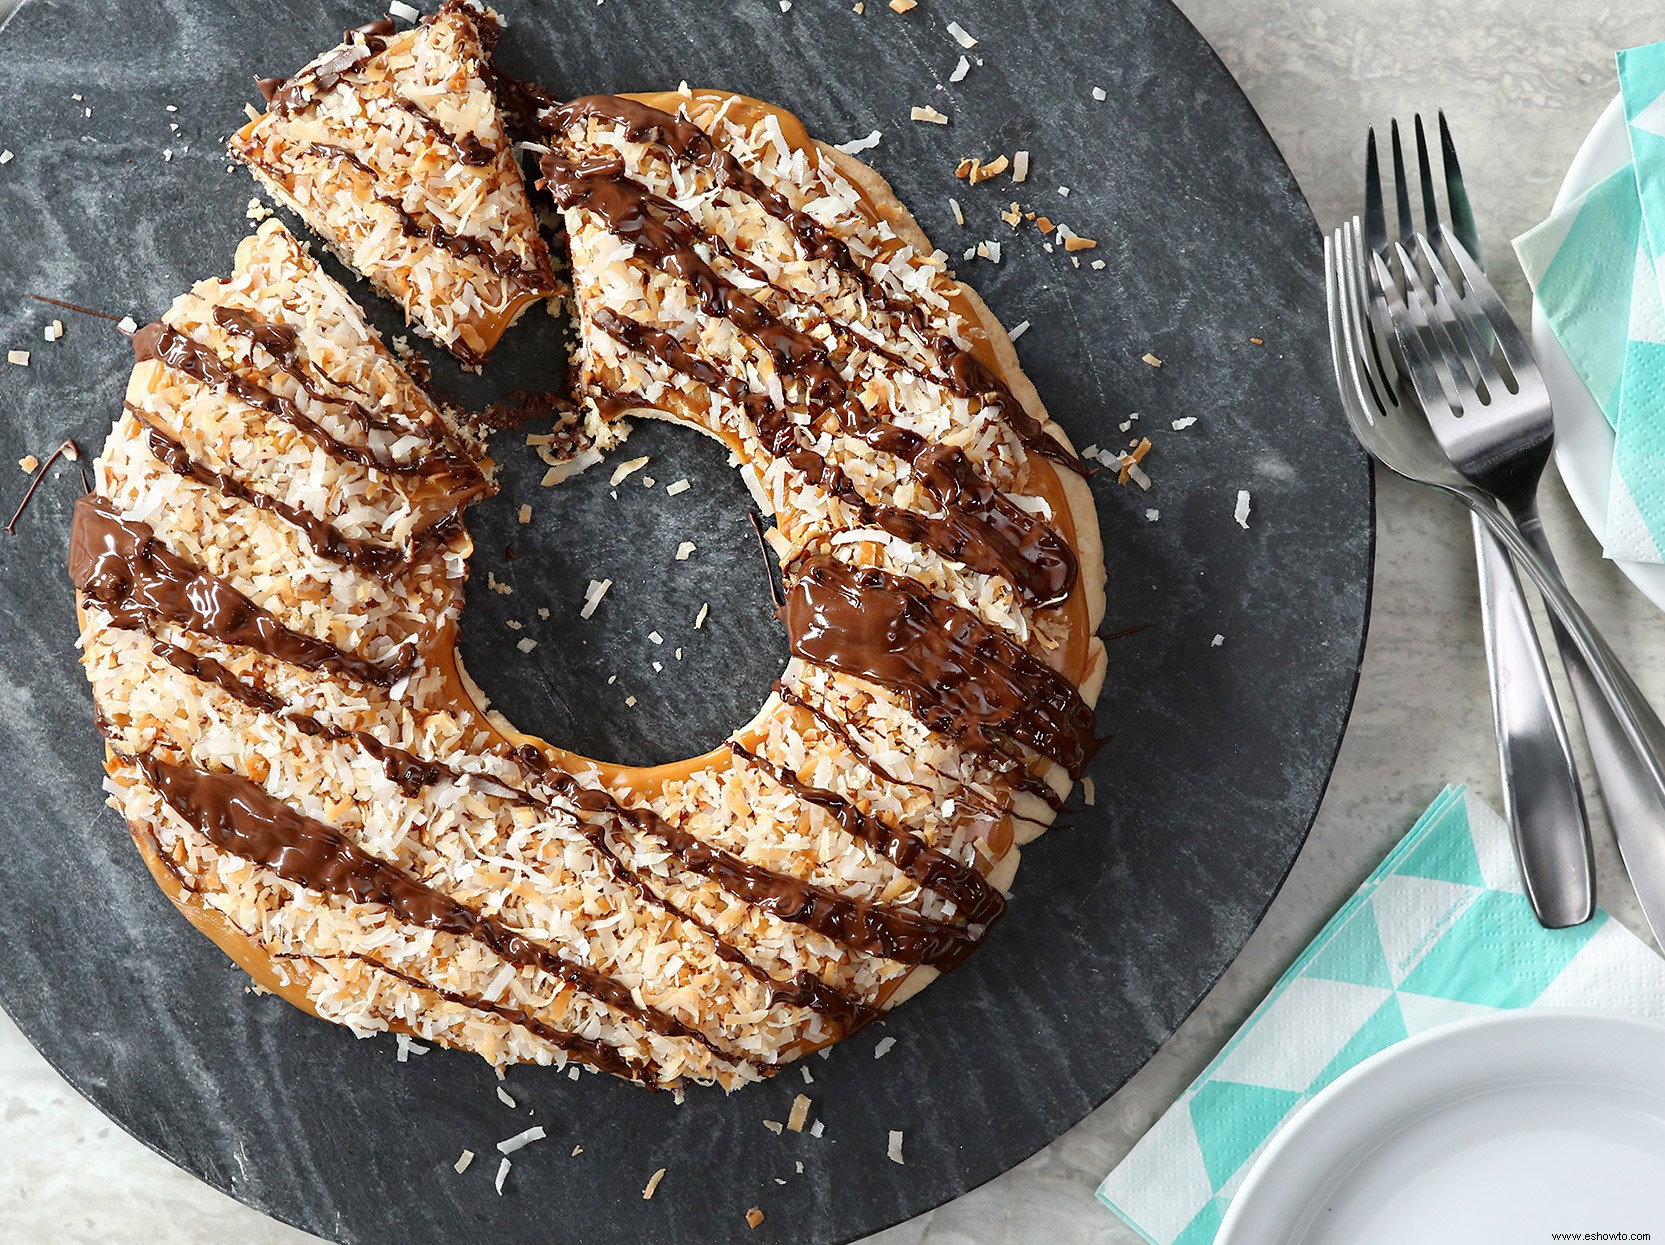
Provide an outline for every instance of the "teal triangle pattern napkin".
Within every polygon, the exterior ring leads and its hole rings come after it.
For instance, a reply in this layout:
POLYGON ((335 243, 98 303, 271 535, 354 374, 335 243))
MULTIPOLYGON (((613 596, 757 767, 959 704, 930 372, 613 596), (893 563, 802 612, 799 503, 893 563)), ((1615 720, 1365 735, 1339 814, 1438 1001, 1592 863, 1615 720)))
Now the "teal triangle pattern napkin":
POLYGON ((1104 1180, 1097 1197, 1153 1245, 1210 1245, 1237 1188, 1268 1141, 1294 1112, 1344 1071, 1399 1040, 1445 1024, 1501 1010, 1530 1007, 1572 1007, 1619 1011, 1665 1019, 1665 960, 1603 911, 1577 928, 1551 931, 1538 926, 1521 889, 1507 826, 1490 808, 1458 787, 1448 787, 1289 969, 1212 1063, 1104 1180))
POLYGON ((1558 339, 1616 432, 1603 545, 1608 557, 1645 562, 1665 562, 1665 292, 1661 279, 1665 268, 1665 42, 1618 53, 1618 68, 1632 162, 1516 242, 1517 254, 1558 339))

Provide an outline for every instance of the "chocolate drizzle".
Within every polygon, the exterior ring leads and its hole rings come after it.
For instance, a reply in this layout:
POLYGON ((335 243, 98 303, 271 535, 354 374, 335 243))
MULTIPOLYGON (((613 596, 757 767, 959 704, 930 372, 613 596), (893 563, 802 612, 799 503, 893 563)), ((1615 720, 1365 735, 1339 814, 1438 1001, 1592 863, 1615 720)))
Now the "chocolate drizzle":
MULTIPOLYGON (((489 489, 477 463, 443 443, 427 455, 400 462, 371 448, 342 441, 305 413, 292 399, 278 394, 226 363, 209 347, 157 321, 139 330, 133 337, 133 349, 138 362, 155 360, 204 384, 220 387, 246 404, 283 420, 340 458, 393 475, 414 476, 441 474, 454 478, 447 482, 461 497, 452 499, 458 508, 489 489)), ((291 371, 290 375, 313 397, 336 404, 364 428, 408 433, 414 430, 390 426, 352 399, 315 392, 305 377, 291 371)), ((220 324, 230 332, 239 331, 235 312, 220 324)), ((293 362, 293 353, 279 358, 280 365, 293 362)))
POLYGON ((462 164, 473 167, 482 167, 494 163, 501 153, 483 143, 473 134, 458 134, 450 130, 419 104, 408 98, 396 98, 392 106, 414 117, 433 138, 453 148, 462 164))
POLYGON ((328 642, 290 630, 226 582, 169 549, 144 522, 122 519, 113 505, 98 495, 87 495, 76 501, 70 544, 70 573, 73 584, 92 602, 108 612, 115 627, 148 631, 160 620, 226 644, 247 647, 303 669, 339 674, 380 687, 389 687, 412 672, 414 656, 387 667, 347 653, 328 642))
POLYGON ((909 878, 954 900, 960 914, 973 924, 988 925, 1005 913, 1006 899, 976 869, 933 848, 908 831, 891 826, 836 793, 804 784, 795 775, 752 752, 733 739, 727 746, 738 757, 770 777, 778 785, 829 814, 849 836, 876 849, 909 878))
POLYGON ((1097 748, 1093 714, 1073 684, 968 610, 933 595, 913 581, 875 569, 854 569, 829 557, 813 557, 804 564, 788 592, 783 617, 794 656, 903 691, 915 715, 931 729, 976 746, 999 747, 988 732, 1010 737, 1063 766, 1077 780, 1097 748))
POLYGON ((961 397, 976 397, 994 406, 1026 447, 1072 470, 1082 472, 1084 466, 1028 412, 999 377, 950 337, 934 332, 925 313, 916 304, 895 298, 853 257, 847 245, 813 217, 797 209, 743 165, 738 158, 690 120, 620 96, 594 95, 551 106, 546 96, 532 90, 518 107, 522 116, 531 105, 531 116, 548 132, 566 131, 577 123, 595 120, 622 127, 629 141, 657 143, 674 157, 710 171, 719 187, 734 189, 756 201, 767 213, 786 224, 808 258, 825 261, 854 280, 872 305, 907 319, 931 346, 949 387, 961 397))
POLYGON ((582 786, 565 774, 553 773, 550 780, 582 810, 607 813, 637 831, 662 841, 683 869, 712 880, 722 888, 784 922, 801 925, 857 951, 909 964, 928 964, 946 971, 958 966, 979 942, 968 930, 903 909, 844 896, 826 888, 751 863, 703 841, 648 809, 621 805, 605 792, 582 786))
MULTIPOLYGON (((444 542, 460 530, 460 512, 456 511, 424 529, 417 538, 412 553, 346 535, 328 521, 317 517, 309 511, 253 489, 231 475, 209 467, 192 458, 183 445, 147 421, 146 436, 151 453, 172 472, 252 506, 271 512, 299 529, 315 552, 324 558, 379 578, 388 578, 409 565, 417 553, 444 542)), ((146 413, 128 404, 127 408, 143 420, 146 413)))
POLYGON ((636 1002, 630 989, 599 971, 577 963, 503 923, 427 885, 394 864, 364 852, 336 830, 295 810, 243 776, 172 764, 147 753, 131 758, 167 805, 220 850, 258 864, 307 889, 386 907, 406 924, 473 939, 509 963, 539 971, 629 1017, 658 1036, 694 1041, 729 1059, 699 1031, 658 1009, 636 1002))
POLYGON ((851 392, 826 349, 817 340, 790 326, 715 271, 698 250, 712 241, 685 212, 628 178, 617 160, 575 165, 551 153, 541 161, 547 183, 559 206, 591 212, 646 260, 690 286, 707 315, 728 319, 770 355, 781 378, 799 382, 812 421, 831 416, 845 432, 909 464, 925 489, 945 512, 941 518, 865 501, 842 470, 802 444, 799 425, 731 373, 693 354, 668 333, 628 321, 604 307, 591 312, 592 323, 630 348, 642 352, 741 405, 756 426, 762 447, 856 510, 859 521, 934 550, 979 572, 1004 576, 1030 605, 1052 605, 1066 600, 1077 578, 1076 558, 1063 538, 979 477, 960 448, 933 445, 918 434, 875 417, 851 392))

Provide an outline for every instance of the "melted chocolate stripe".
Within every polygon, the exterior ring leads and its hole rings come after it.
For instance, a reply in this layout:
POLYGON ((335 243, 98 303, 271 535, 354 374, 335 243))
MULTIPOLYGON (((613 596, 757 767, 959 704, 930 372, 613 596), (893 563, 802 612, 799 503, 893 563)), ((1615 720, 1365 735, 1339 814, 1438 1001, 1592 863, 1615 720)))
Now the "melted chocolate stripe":
MULTIPOLYGON (((236 478, 195 461, 180 443, 147 422, 146 433, 149 450, 169 470, 239 501, 274 514, 299 529, 315 552, 327 559, 378 577, 387 577, 410 563, 412 557, 397 549, 345 535, 331 523, 269 495, 253 489, 236 478)), ((424 545, 440 543, 437 530, 444 522, 427 527, 419 538, 424 545)), ((144 421, 146 413, 128 404, 128 409, 144 421)))
MULTIPOLYGON (((398 215, 402 234, 409 238, 419 239, 460 259, 475 259, 495 275, 507 280, 520 282, 536 290, 543 290, 548 283, 546 274, 536 266, 529 267, 514 255, 493 246, 485 239, 457 233, 448 229, 435 219, 420 217, 410 212, 398 198, 376 191, 373 186, 380 180, 372 167, 359 155, 333 144, 311 143, 299 150, 322 159, 346 164, 365 174, 372 182, 371 197, 398 215)), ((256 166, 282 184, 290 185, 283 171, 266 162, 250 159, 256 166)))
POLYGON ((935 596, 916 582, 873 569, 853 569, 827 556, 809 558, 790 589, 783 616, 792 653, 805 660, 903 691, 915 715, 930 728, 981 747, 999 746, 986 732, 1008 736, 1063 766, 1077 780, 1097 747, 1093 714, 1073 684, 971 612, 935 596))
POLYGON ((587 801, 590 811, 607 811, 624 823, 663 842, 684 870, 709 878, 724 889, 782 921, 805 926, 856 951, 908 964, 928 964, 947 972, 958 965, 978 944, 967 931, 907 910, 848 897, 812 883, 753 864, 705 842, 648 809, 619 804, 604 792, 579 787, 574 779, 561 784, 556 780, 576 802, 587 801))
POLYGON ((786 224, 807 256, 827 262, 851 277, 875 305, 908 319, 932 346, 944 374, 960 396, 980 398, 994 405, 1025 446, 1072 470, 1082 472, 1084 466, 1026 410, 1000 378, 950 338, 930 328, 925 311, 910 301, 897 302, 853 256, 846 244, 815 219, 798 210, 690 120, 618 96, 592 95, 538 111, 537 121, 551 131, 565 131, 578 122, 594 119, 622 126, 630 140, 654 142, 665 148, 671 155, 711 171, 719 186, 732 187, 756 201, 767 213, 786 224))
POLYGON ((501 922, 417 880, 400 867, 364 852, 336 830, 297 811, 243 776, 171 764, 147 753, 130 758, 169 807, 219 849, 272 870, 285 879, 312 890, 386 907, 405 924, 473 939, 510 964, 541 971, 630 1018, 657 1035, 697 1042, 722 1058, 729 1059, 696 1029, 653 1007, 638 1004, 627 987, 607 975, 573 961, 501 922))
POLYGON ((353 445, 340 440, 299 409, 295 401, 277 394, 250 379, 220 358, 212 349, 158 321, 139 330, 132 339, 135 356, 139 362, 155 360, 206 385, 221 386, 241 401, 285 421, 341 459, 390 474, 420 476, 437 468, 450 469, 453 463, 444 457, 418 458, 402 464, 363 446, 353 445))
MULTIPOLYGON (((244 704, 287 721, 306 734, 353 742, 382 763, 386 774, 408 798, 415 798, 427 786, 443 779, 458 781, 470 776, 441 762, 426 759, 382 741, 366 731, 346 729, 323 723, 309 714, 295 712, 282 699, 238 677, 217 660, 156 640, 153 649, 185 674, 213 684, 244 704)), ((706 934, 713 941, 715 953, 768 989, 772 1005, 804 1006, 829 1018, 847 1036, 878 1017, 875 1009, 804 972, 785 982, 776 979, 726 940, 707 922, 659 895, 615 853, 600 828, 576 816, 577 829, 602 857, 615 880, 633 890, 643 900, 706 934)), ((492 778, 517 804, 548 810, 548 803, 492 778)), ((546 769, 540 753, 535 766, 518 750, 513 758, 540 773, 546 769)))
POLYGON ((391 106, 414 117, 433 138, 451 147, 463 165, 482 168, 495 162, 501 153, 485 144, 473 134, 458 134, 453 132, 419 104, 407 98, 399 97, 392 101, 391 106))
POLYGON ((75 586, 87 599, 108 612, 115 627, 148 631, 158 618, 229 645, 252 648, 275 659, 308 670, 336 673, 380 687, 390 686, 411 673, 414 657, 387 667, 350 654, 328 642, 290 630, 224 580, 169 549, 145 522, 122 519, 110 502, 93 493, 76 501, 70 544, 70 575, 75 586))
POLYGON ((836 793, 803 783, 793 774, 730 739, 728 747, 736 755, 790 793, 828 813, 849 836, 874 848, 909 878, 954 900, 968 923, 988 925, 1005 913, 1006 900, 978 870, 926 844, 923 840, 904 829, 894 828, 836 793))
POLYGON ((481 997, 451 990, 391 966, 371 955, 363 953, 318 954, 278 952, 271 958, 300 959, 319 961, 349 959, 361 962, 411 986, 468 1009, 497 1016, 523 1028, 573 1057, 602 1071, 642 1084, 650 1089, 657 1088, 648 1076, 655 1068, 655 1064, 630 1058, 616 1047, 557 1028, 524 1009, 487 1000, 481 997))
MULTIPOLYGON (((822 343, 792 327, 717 273, 697 250, 712 241, 686 213, 627 177, 616 160, 577 166, 551 154, 541 164, 558 205, 588 211, 660 269, 687 283, 708 315, 727 319, 769 353, 781 375, 800 381, 813 418, 830 413, 844 429, 880 451, 907 461, 946 514, 941 519, 863 501, 845 478, 832 491, 860 510, 865 520, 902 539, 927 546, 978 571, 1006 578, 1030 604, 1053 605, 1067 598, 1078 574, 1075 555, 1059 535, 978 476, 961 449, 930 444, 918 434, 877 419, 853 396, 822 343)), ((751 411, 767 451, 790 461, 809 454, 799 442, 796 427, 774 408, 762 413, 754 403, 751 411)), ((730 377, 719 391, 735 402, 745 402, 749 390, 730 377)), ((829 478, 828 465, 816 454, 808 474, 829 478)), ((648 352, 664 362, 672 362, 645 342, 648 352)), ((611 333, 598 312, 591 319, 611 333)), ((689 352, 678 348, 677 359, 685 362, 689 352)))

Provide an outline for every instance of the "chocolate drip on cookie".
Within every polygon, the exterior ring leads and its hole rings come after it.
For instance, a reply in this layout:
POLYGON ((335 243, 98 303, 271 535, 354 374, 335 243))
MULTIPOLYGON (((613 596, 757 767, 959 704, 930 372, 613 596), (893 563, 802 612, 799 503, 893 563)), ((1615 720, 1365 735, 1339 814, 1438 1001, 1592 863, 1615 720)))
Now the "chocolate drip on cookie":
POLYGON ((975 746, 986 745, 985 732, 1008 736, 1061 765, 1077 780, 1098 746, 1092 713, 1073 684, 971 612, 929 593, 917 583, 876 569, 854 569, 826 556, 805 561, 788 592, 783 617, 794 656, 903 691, 915 715, 931 728, 975 746))
POLYGON ((413 657, 385 666, 348 653, 326 641, 290 630, 222 579, 168 548, 145 522, 122 519, 114 505, 95 493, 76 500, 71 536, 69 567, 72 581, 90 602, 106 610, 117 627, 147 631, 160 620, 226 644, 247 647, 302 669, 341 674, 379 687, 389 687, 412 672, 413 657))
POLYGON ((630 989, 611 977, 573 961, 503 923, 423 883, 399 867, 361 850, 336 830, 295 810, 244 777, 166 762, 148 753, 132 759, 167 805, 220 850, 273 870, 281 877, 309 889, 387 908, 403 923, 473 939, 510 964, 539 971, 629 1017, 657 1035, 694 1041, 725 1057, 702 1033, 663 1011, 636 1002, 630 989))

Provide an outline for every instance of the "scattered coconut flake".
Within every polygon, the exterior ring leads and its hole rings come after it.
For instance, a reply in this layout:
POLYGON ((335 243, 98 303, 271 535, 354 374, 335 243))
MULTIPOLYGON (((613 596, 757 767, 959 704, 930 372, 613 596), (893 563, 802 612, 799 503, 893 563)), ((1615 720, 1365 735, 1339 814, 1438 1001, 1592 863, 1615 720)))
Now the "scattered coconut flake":
POLYGON ((471 1164, 476 1156, 472 1150, 464 1149, 454 1164, 454 1171, 459 1175, 464 1173, 471 1164))
POLYGON ((824 1133, 824 1121, 818 1119, 810 1125, 809 1132, 812 1137, 818 1139, 822 1137, 824 1133))
POLYGON ((813 1102, 807 1095, 800 1094, 795 1097, 786 1126, 788 1131, 803 1132, 813 1102))
POLYGON ((1217 633, 1210 642, 1210 647, 1219 647, 1224 644, 1225 638, 1222 634, 1217 633))
POLYGON ((950 198, 949 203, 951 210, 958 225, 963 227, 965 223, 965 219, 962 208, 956 199, 950 198))
POLYGON ((962 54, 950 75, 948 81, 956 84, 964 80, 969 72, 971 65, 970 61, 962 54))
POLYGON ((1250 493, 1246 490, 1238 490, 1234 512, 1234 519, 1241 528, 1247 529, 1251 502, 1250 493))
POLYGON ((10 149, 0 150, 0 166, 9 163, 14 159, 14 154, 10 149))
POLYGON ((1061 185, 1057 189, 1058 196, 1067 198, 1070 193, 1070 187, 1061 185))
POLYGON ((541 1125, 536 1125, 513 1136, 498 1142, 496 1147, 501 1154, 507 1155, 515 1152, 534 1142, 544 1139, 547 1135, 545 1128, 541 1125))
POLYGON ((893 1036, 886 1036, 879 1041, 876 1045, 872 1056, 876 1059, 884 1057, 896 1045, 896 1038, 893 1036))
POLYGON ((1018 340, 1032 325, 1027 319, 1022 321, 1011 329, 1009 333, 1009 339, 1014 342, 1018 340))
POLYGON ((603 455, 601 451, 592 446, 564 462, 551 466, 539 482, 542 487, 550 487, 578 474, 603 461, 603 455))
POLYGON ((916 122, 923 122, 941 125, 947 125, 950 117, 930 106, 913 106, 910 111, 910 119, 916 122))
POLYGON ((685 561, 697 548, 694 542, 686 541, 679 544, 675 554, 675 560, 680 561, 685 561))
POLYGON ((1082 780, 1083 799, 1085 804, 1090 806, 1094 804, 1096 799, 1096 789, 1093 779, 1089 776, 1084 776, 1082 780))
POLYGON ((651 1200, 657 1188, 667 1172, 667 1168, 662 1167, 653 1173, 643 1191, 642 1200, 651 1200))
POLYGON ((779 0, 779 7, 782 14, 789 12, 792 6, 791 4, 791 0, 779 0))
POLYGON ((429 1048, 413 1041, 407 1033, 400 1033, 396 1034, 397 1051, 395 1060, 400 1063, 407 1062, 409 1054, 415 1054, 420 1055, 426 1053, 429 1048))
POLYGON ((637 697, 633 695, 628 695, 625 702, 628 707, 634 707, 638 702, 637 697))
POLYGON ((530 523, 532 516, 532 508, 530 504, 523 504, 518 508, 517 519, 520 524, 525 525, 530 523))
POLYGON ((969 50, 977 45, 978 40, 970 35, 957 21, 950 21, 945 28, 962 48, 969 50))
POLYGON ((130 336, 136 332, 138 327, 136 321, 130 316, 124 316, 117 324, 117 329, 124 334, 130 336))
POLYGON ((677 496, 691 488, 691 483, 685 477, 666 487, 665 491, 667 496, 677 496))
POLYGON ((1159 510, 1154 508, 1147 508, 1145 511, 1145 517, 1148 522, 1156 522, 1160 516, 1159 510))
POLYGON ((857 154, 861 152, 878 146, 883 133, 875 128, 864 138, 855 139, 841 144, 836 144, 836 149, 847 154, 857 154))
POLYGON ((917 7, 918 0, 889 0, 889 8, 893 11, 899 14, 903 14, 917 7))
POLYGON ((593 615, 600 602, 612 585, 612 579, 600 580, 591 580, 586 591, 585 602, 580 614, 581 618, 587 620, 593 615))
POLYGON ((610 485, 616 487, 626 478, 646 465, 650 460, 650 456, 643 456, 617 465, 610 478, 610 485))
POLYGON ((805 1084, 814 1084, 814 1079, 812 1073, 807 1065, 799 1064, 800 1072, 804 1080, 805 1084))
POLYGON ((1143 362, 1152 367, 1159 368, 1163 366, 1162 359, 1147 351, 1141 358, 1143 362))
POLYGON ((26 350, 14 349, 8 351, 7 358, 8 363, 15 365, 27 367, 30 363, 30 352, 26 350))
POLYGON ((1094 86, 1091 91, 1092 98, 1096 101, 1105 101, 1107 98, 1107 93, 1103 88, 1094 86))
POLYGON ((1090 267, 1094 270, 1103 270, 1106 266, 1106 262, 1102 259, 1096 259, 1091 262, 1090 267))
POLYGON ((765 1218, 764 1212, 758 1206, 752 1206, 746 1213, 746 1221, 749 1227, 754 1230, 764 1222, 765 1218))
POLYGON ((1135 461, 1127 467, 1128 477, 1144 491, 1148 491, 1151 487, 1151 479, 1135 461))
POLYGON ((1071 234, 1063 240, 1066 251, 1073 252, 1097 248, 1097 240, 1077 235, 1071 234))
POLYGON ((503 1158, 500 1163, 494 1181, 495 1190, 498 1195, 502 1194, 504 1183, 511 1167, 510 1159, 503 1158))
POLYGON ((416 22, 420 16, 419 10, 401 0, 389 0, 388 12, 391 16, 399 18, 408 22, 416 22))
POLYGON ((537 647, 538 641, 531 638, 525 638, 517 642, 516 648, 523 654, 529 654, 537 647))
POLYGON ((1003 154, 991 161, 979 164, 968 172, 967 179, 972 185, 994 178, 1005 172, 1010 165, 1010 159, 1003 154))
POLYGON ((1171 426, 1172 430, 1176 431, 1180 431, 1190 427, 1198 422, 1197 417, 1185 417, 1172 421, 1171 426))
POLYGON ((781 1122, 769 1119, 765 1119, 761 1122, 769 1131, 778 1136, 782 1134, 784 1126, 781 1122))
POLYGON ((1030 153, 1026 150, 1019 150, 1014 153, 1012 169, 1012 182, 1017 183, 1023 183, 1027 178, 1030 166, 1030 153))
POLYGON ((575 1145, 569 1157, 576 1157, 582 1154, 584 1148, 580 1145, 575 1145))
POLYGON ((514 590, 512 586, 496 578, 493 572, 488 571, 488 587, 493 591, 502 595, 512 595, 514 590))
POLYGON ((20 459, 18 463, 19 467, 26 473, 32 473, 37 470, 40 464, 38 459, 34 454, 29 454, 20 459))
POLYGON ((654 477, 643 475, 641 482, 645 488, 653 488, 656 482, 654 477))
POLYGON ((517 1105, 516 1101, 500 1084, 496 1089, 496 1095, 505 1105, 511 1109, 516 1109, 517 1105))
POLYGON ((904 1166, 904 1160, 902 1155, 903 1131, 891 1130, 888 1135, 887 1157, 893 1162, 904 1166))
POLYGON ((709 606, 706 602, 701 607, 696 617, 694 625, 696 630, 702 628, 709 614, 709 606))
POLYGON ((545 620, 549 619, 551 615, 550 610, 546 607, 539 607, 537 611, 539 618, 545 620))
POLYGON ((662 645, 664 641, 661 634, 654 630, 649 633, 648 637, 651 642, 657 645, 662 645))

